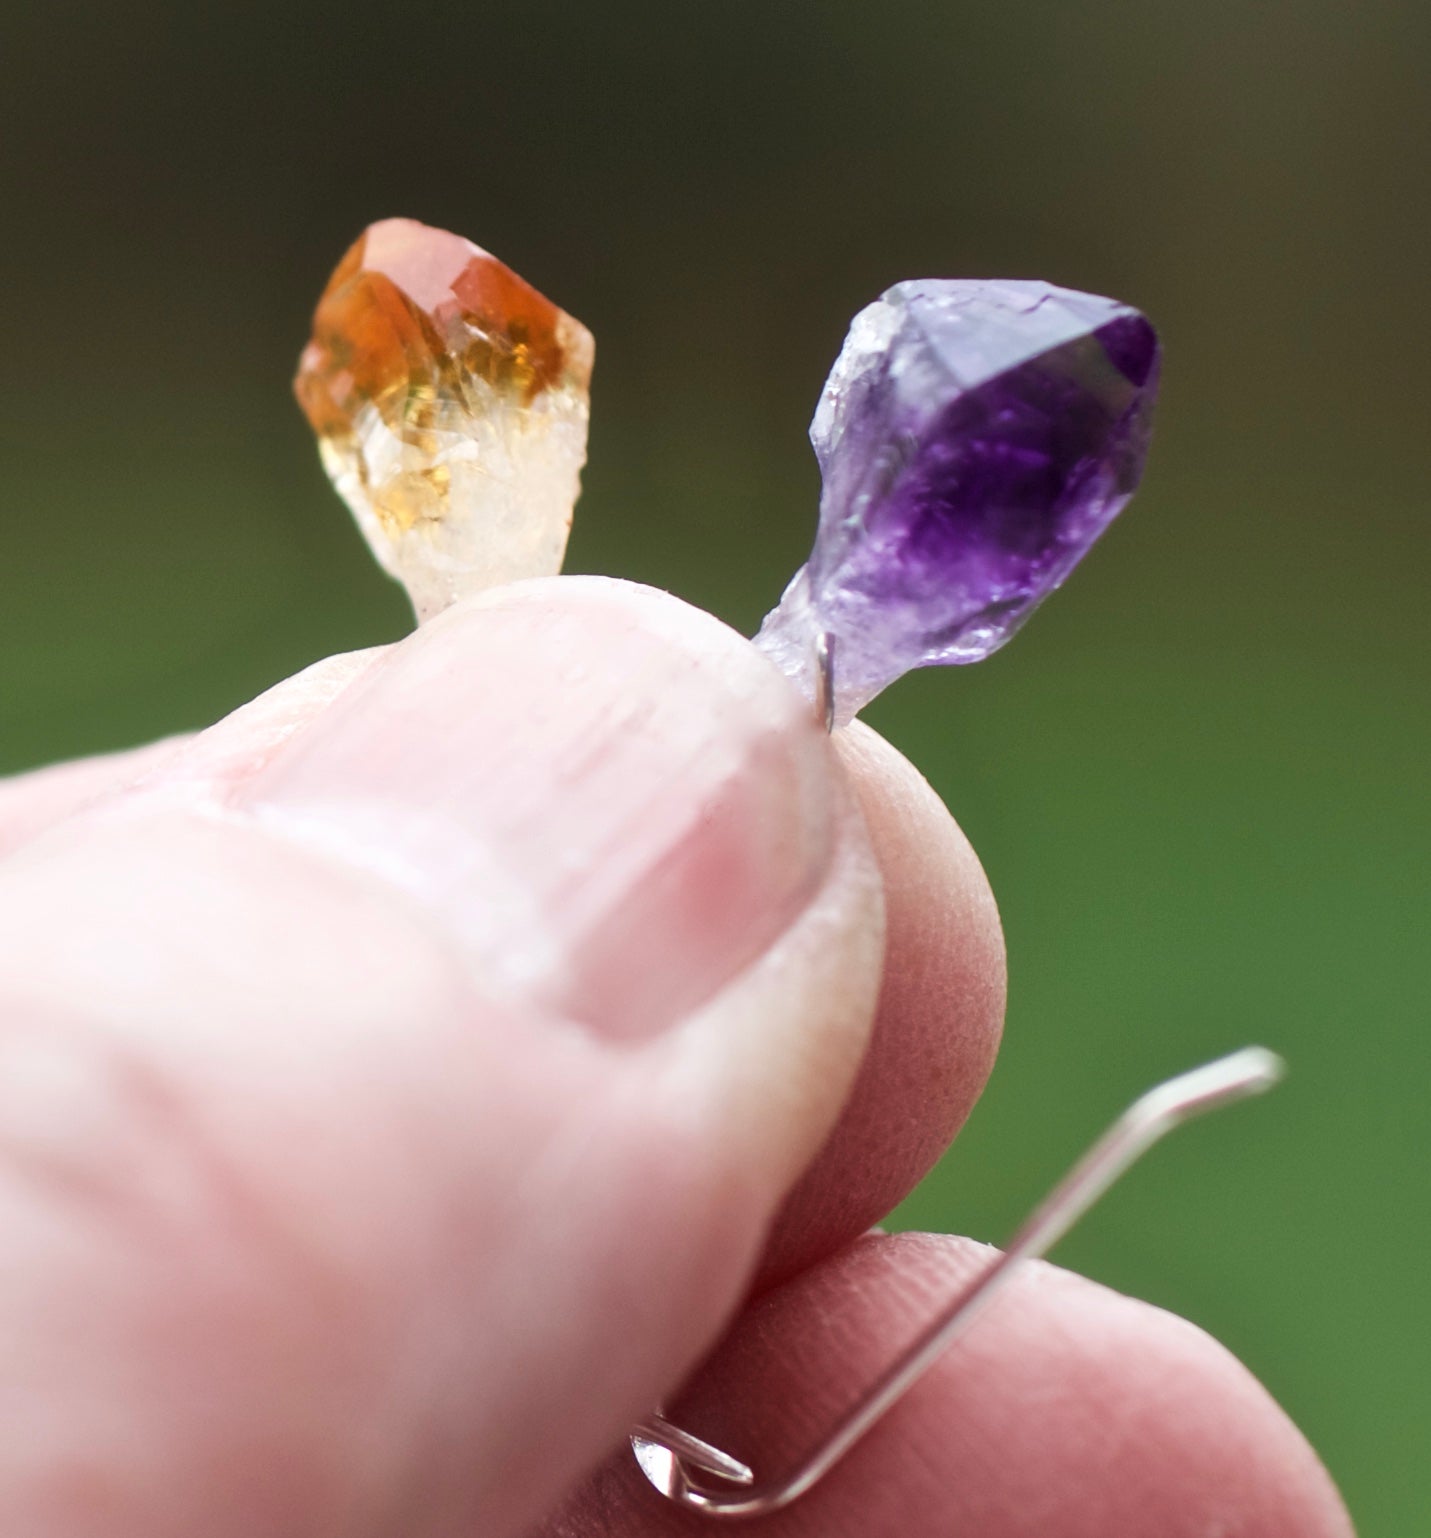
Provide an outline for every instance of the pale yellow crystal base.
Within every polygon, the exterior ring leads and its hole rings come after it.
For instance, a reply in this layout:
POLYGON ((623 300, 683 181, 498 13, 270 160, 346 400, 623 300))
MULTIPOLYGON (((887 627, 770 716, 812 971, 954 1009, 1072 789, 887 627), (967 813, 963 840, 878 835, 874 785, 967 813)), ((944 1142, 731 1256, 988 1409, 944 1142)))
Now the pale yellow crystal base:
POLYGON ((560 572, 586 457, 588 407, 584 390, 547 390, 530 404, 477 378, 467 382, 466 401, 428 403, 424 427, 394 433, 374 406, 365 406, 354 419, 352 435, 319 441, 325 468, 349 507, 379 564, 406 587, 420 623, 459 599, 501 583, 560 572))

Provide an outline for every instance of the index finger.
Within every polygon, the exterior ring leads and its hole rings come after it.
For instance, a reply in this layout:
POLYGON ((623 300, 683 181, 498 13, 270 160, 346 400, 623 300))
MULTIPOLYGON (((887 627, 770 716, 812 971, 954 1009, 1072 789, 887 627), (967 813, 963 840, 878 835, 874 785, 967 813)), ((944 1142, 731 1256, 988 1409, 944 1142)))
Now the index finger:
MULTIPOLYGON (((1050 1265, 1028 1264, 989 1311, 820 1483, 788 1508, 743 1528, 769 1538, 1205 1538, 1352 1538, 1351 1524, 1330 1477, 1298 1430, 1246 1369, 1195 1325, 1050 1265)), ((910 1234, 866 1238, 755 1302, 671 1411, 676 1423, 750 1463, 762 1479, 792 1468, 931 1316, 995 1254, 967 1239, 910 1234)), ((725 1525, 673 1505, 649 1486, 625 1448, 540 1531, 541 1538, 706 1538, 725 1525)))

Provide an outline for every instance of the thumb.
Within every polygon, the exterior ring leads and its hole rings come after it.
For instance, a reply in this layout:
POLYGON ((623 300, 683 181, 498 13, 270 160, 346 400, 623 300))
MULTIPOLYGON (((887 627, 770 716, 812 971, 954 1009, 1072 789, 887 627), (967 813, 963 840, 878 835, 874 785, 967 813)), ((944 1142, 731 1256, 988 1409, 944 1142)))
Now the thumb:
POLYGON ((709 618, 646 589, 566 578, 509 588, 452 612, 378 659, 250 773, 203 778, 203 738, 144 784, 46 832, 0 865, 0 1318, 11 1343, 0 1387, 0 1529, 64 1538, 516 1534, 692 1365, 736 1303, 772 1210, 829 1128, 860 1055, 879 981, 880 897, 864 832, 827 741, 792 690, 746 643, 709 618))

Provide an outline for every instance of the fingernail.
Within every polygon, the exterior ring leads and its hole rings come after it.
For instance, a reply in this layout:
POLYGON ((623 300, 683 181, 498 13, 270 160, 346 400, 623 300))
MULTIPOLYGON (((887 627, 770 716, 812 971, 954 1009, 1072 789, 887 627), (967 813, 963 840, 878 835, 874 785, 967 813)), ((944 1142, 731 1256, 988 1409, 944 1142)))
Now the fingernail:
POLYGON ((412 896, 458 941, 486 989, 513 993, 616 1039, 647 1037, 677 1022, 760 956, 806 906, 832 856, 834 787, 827 746, 795 692, 744 642, 709 617, 650 591, 594 579, 560 579, 507 590, 449 612, 391 651, 235 795, 239 805, 259 821, 379 875, 412 896))

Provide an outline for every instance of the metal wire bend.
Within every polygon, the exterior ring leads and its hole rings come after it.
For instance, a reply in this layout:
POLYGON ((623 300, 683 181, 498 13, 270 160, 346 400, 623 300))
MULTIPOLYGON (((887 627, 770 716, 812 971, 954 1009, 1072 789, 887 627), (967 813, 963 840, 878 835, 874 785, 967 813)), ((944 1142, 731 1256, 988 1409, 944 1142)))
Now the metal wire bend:
POLYGON ((1131 1165, 1172 1129, 1199 1115, 1273 1087, 1286 1071, 1281 1059, 1264 1048, 1249 1047, 1150 1089, 1121 1115, 1026 1220, 1002 1254, 940 1313, 792 1471, 758 1484, 750 1466, 657 1415, 633 1429, 630 1442, 643 1473, 657 1490, 682 1506, 718 1518, 756 1517, 781 1509, 804 1495, 876 1424, 992 1300, 1022 1262, 1044 1255, 1131 1165))

